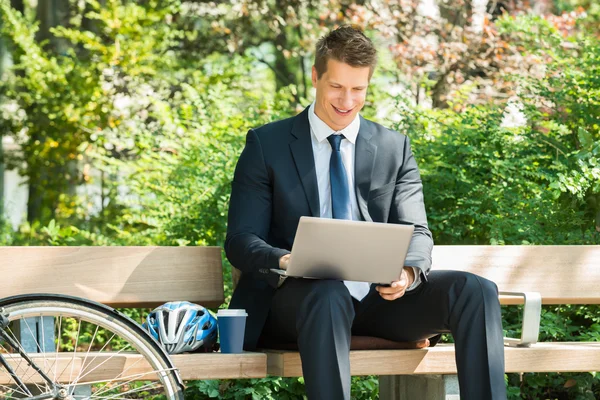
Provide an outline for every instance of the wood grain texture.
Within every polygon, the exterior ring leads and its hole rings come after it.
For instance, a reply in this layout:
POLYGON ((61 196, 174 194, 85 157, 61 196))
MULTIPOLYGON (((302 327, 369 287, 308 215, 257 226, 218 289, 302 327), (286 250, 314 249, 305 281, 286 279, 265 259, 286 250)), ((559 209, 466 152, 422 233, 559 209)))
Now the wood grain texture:
MULTIPOLYGON (((543 304, 600 304, 600 246, 434 246, 432 270, 461 270, 471 272, 494 281, 498 286, 500 291, 536 291, 541 293, 543 304)), ((513 302, 503 298, 503 303, 507 304, 513 302)))
MULTIPOLYGON (((432 348, 413 350, 387 350, 365 351, 350 351, 351 375, 392 375, 415 374, 456 374, 454 345, 439 345, 432 348)), ((505 348, 506 372, 566 372, 595 371, 600 370, 600 343, 591 342, 574 343, 539 343, 529 348, 505 348)), ((299 353, 282 351, 267 351, 267 370, 269 375, 289 377, 302 376, 299 353)))
POLYGON ((168 301, 185 300, 198 303, 208 307, 219 306, 224 300, 221 255, 221 249, 217 247, 149 247, 0 247, 0 297, 30 293, 52 293, 78 296, 114 306, 151 307, 168 301))
MULTIPOLYGON (((93 382, 111 380, 122 373, 120 380, 124 382, 131 380, 157 380, 157 375, 142 356, 122 353, 117 355, 111 354, 99 354, 92 352, 86 358, 84 353, 75 357, 70 353, 47 353, 43 355, 31 356, 38 366, 52 378, 56 377, 56 381, 63 383, 72 382, 81 370, 85 371, 80 382, 93 382), (75 373, 71 372, 72 365, 75 373)), ((175 366, 179 370, 183 380, 212 379, 259 378, 266 376, 266 355, 262 353, 251 353, 247 352, 240 354, 225 354, 217 353, 172 355, 175 366)), ((5 355, 6 359, 21 377, 29 377, 28 383, 42 383, 42 378, 17 355, 5 355)), ((13 383, 5 369, 0 368, 0 385, 5 385, 13 383)))
MULTIPOLYGON (((169 300, 186 299, 210 306, 219 305, 223 300, 220 248, 214 247, 2 247, 0 253, 0 273, 4 278, 0 284, 1 296, 37 292, 61 293, 84 297, 111 305, 155 305, 169 300)), ((497 282, 500 291, 540 291, 544 304, 600 304, 600 246, 435 246, 433 253, 433 270, 455 269, 472 272, 497 282)), ((516 299, 502 299, 504 304, 519 303, 516 299)))
POLYGON ((175 366, 179 369, 183 380, 208 379, 258 378, 266 377, 267 371, 267 359, 265 353, 245 352, 240 354, 225 354, 219 353, 197 354, 174 355, 172 358, 175 366))

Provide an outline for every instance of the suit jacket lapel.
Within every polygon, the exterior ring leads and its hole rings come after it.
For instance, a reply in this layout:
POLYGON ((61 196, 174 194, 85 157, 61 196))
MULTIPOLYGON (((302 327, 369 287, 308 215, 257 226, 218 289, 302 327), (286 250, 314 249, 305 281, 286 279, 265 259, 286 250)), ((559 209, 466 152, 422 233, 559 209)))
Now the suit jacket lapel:
POLYGON ((364 220, 369 221, 373 221, 368 212, 367 204, 372 178, 371 180, 377 150, 377 146, 371 142, 372 137, 372 133, 369 122, 360 116, 360 127, 356 142, 355 155, 355 180, 357 200, 359 208, 364 220))
POLYGON ((290 144, 290 147, 297 170, 304 189, 311 212, 313 217, 320 217, 320 212, 318 186, 313 152, 312 147, 310 127, 308 117, 308 107, 302 113, 295 117, 292 132, 293 138, 290 144))

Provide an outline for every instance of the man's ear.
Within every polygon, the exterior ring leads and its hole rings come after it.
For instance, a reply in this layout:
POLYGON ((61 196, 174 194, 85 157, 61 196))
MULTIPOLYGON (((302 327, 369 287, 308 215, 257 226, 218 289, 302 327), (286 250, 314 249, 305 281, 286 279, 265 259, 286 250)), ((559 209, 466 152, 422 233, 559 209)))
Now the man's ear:
POLYGON ((313 87, 316 87, 317 83, 318 77, 317 71, 315 66, 313 64, 312 71, 312 81, 313 87))

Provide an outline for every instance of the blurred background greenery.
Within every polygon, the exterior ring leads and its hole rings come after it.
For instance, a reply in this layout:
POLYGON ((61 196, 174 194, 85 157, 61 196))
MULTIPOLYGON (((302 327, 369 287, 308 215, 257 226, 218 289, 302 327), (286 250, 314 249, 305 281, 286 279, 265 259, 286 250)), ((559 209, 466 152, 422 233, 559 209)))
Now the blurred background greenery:
MULTIPOLYGON (((351 23, 362 27, 380 48, 380 59, 363 114, 410 136, 422 173, 430 226, 437 244, 600 244, 600 5, 594 0, 360 0, 231 0, 227 1, 139 0, 0 0, 0 199, 0 245, 223 245, 230 181, 247 129, 298 113, 313 100, 310 73, 315 41, 337 25, 351 23), (19 178, 20 185, 4 181, 11 173, 19 178)), ((600 379, 594 372, 577 374, 511 374, 506 377, 511 399, 600 399, 600 379)), ((186 398, 289 399, 302 398, 303 379, 270 378, 255 380, 189 382, 186 398)), ((600 340, 600 307, 563 305, 543 308, 541 340, 569 341, 600 340)), ((353 378, 353 398, 376 399, 378 388, 376 377, 353 378)), ((505 309, 505 331, 518 334, 518 309, 505 309)), ((227 298, 231 295, 230 265, 223 264, 227 298)), ((132 317, 142 318, 140 310, 126 310, 132 317)))

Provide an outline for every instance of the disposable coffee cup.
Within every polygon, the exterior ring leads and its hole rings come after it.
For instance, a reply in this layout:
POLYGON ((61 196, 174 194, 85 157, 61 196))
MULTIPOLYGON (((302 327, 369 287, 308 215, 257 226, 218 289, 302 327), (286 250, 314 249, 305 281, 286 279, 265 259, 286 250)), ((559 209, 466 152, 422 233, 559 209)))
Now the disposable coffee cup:
POLYGON ((244 334, 247 314, 244 309, 219 309, 217 314, 220 342, 220 348, 222 353, 241 353, 243 350, 244 334))

